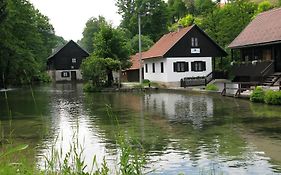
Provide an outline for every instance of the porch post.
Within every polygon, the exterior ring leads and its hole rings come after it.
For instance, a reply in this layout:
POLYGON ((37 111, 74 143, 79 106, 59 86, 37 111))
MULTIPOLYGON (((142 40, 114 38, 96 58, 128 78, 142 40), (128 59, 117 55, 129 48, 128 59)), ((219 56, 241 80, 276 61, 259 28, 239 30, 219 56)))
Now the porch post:
POLYGON ((214 67, 213 65, 213 71, 217 70, 216 69, 216 57, 214 57, 214 61, 213 63, 214 67))

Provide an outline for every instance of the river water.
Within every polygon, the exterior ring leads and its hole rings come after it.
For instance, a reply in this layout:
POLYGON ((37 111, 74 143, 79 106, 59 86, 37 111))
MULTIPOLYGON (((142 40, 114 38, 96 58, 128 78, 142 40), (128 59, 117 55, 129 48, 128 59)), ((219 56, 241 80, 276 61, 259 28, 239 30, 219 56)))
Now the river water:
POLYGON ((79 142, 83 144, 85 160, 90 165, 95 154, 99 163, 104 157, 109 163, 110 167, 116 167, 118 150, 116 144, 116 135, 120 129, 143 145, 148 161, 144 170, 150 174, 208 174, 212 173, 219 174, 281 174, 281 108, 277 106, 269 106, 261 104, 254 104, 246 100, 223 97, 219 95, 185 92, 176 92, 160 91, 145 93, 97 93, 87 94, 82 92, 82 84, 54 84, 29 88, 14 89, 7 92, 8 102, 4 92, 0 92, 0 110, 1 130, 6 135, 11 134, 15 143, 21 144, 25 143, 29 145, 28 157, 39 164, 43 163, 43 155, 49 155, 51 145, 56 141, 56 145, 64 150, 68 150, 75 134, 79 136, 79 142), (119 125, 115 124, 117 118, 119 125), (8 108, 11 114, 7 113, 8 108))

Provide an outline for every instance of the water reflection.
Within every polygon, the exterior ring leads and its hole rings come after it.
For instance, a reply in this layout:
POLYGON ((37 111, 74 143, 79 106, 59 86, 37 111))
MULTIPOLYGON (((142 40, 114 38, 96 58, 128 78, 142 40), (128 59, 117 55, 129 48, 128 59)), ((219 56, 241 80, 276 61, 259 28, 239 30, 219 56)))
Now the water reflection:
POLYGON ((194 95, 190 96, 190 95, 179 94, 162 93, 150 94, 144 96, 145 104, 146 108, 145 109, 148 113, 155 112, 167 117, 168 120, 172 122, 185 123, 191 123, 196 128, 201 128, 204 120, 209 117, 213 117, 213 99, 205 95, 194 95))
MULTIPOLYGON (((181 172, 188 174, 199 174, 203 171, 207 173, 213 168, 216 173, 233 174, 272 174, 280 172, 281 160, 281 140, 280 136, 281 126, 280 108, 250 103, 248 101, 203 94, 160 92, 140 94, 128 93, 83 94, 82 89, 82 84, 53 84, 55 85, 34 88, 37 106, 35 105, 28 89, 12 91, 8 93, 10 106, 13 112, 13 127, 15 131, 15 137, 18 142, 32 143, 36 149, 37 159, 42 162, 42 155, 48 155, 51 146, 57 138, 56 148, 63 148, 64 152, 68 151, 74 135, 78 134, 79 142, 85 146, 84 155, 90 169, 93 156, 97 154, 97 158, 100 163, 104 156, 114 170, 117 160, 116 132, 118 133, 116 118, 118 119, 119 127, 142 144, 146 151, 149 160, 146 171, 153 171, 149 174, 177 174, 181 172)), ((9 118, 5 109, 4 95, 0 92, 0 118, 4 127, 8 130, 9 118)))

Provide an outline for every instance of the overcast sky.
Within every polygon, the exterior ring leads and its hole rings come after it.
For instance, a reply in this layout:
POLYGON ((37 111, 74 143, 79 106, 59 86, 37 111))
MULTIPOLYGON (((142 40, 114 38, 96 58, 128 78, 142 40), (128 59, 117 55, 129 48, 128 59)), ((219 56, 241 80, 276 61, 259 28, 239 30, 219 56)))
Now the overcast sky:
POLYGON ((64 39, 68 40, 72 39, 76 41, 82 38, 82 33, 84 28, 87 21, 90 17, 97 17, 100 15, 104 16, 106 19, 112 22, 114 26, 118 26, 122 17, 117 13, 117 8, 115 5, 115 0, 29 0, 36 8, 40 10, 41 13, 49 17, 51 23, 54 27, 57 35, 64 37, 64 39))

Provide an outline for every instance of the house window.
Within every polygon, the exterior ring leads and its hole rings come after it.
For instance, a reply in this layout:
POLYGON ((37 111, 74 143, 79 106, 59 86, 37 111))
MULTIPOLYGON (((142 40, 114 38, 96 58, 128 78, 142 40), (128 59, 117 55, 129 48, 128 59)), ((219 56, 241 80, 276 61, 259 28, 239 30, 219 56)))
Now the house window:
POLYGON ((77 59, 76 58, 72 58, 72 63, 76 63, 77 61, 77 59))
POLYGON ((66 78, 66 77, 70 77, 70 73, 68 72, 61 72, 61 77, 66 78))
POLYGON ((164 64, 165 63, 161 62, 161 73, 164 73, 164 64))
POLYGON ((191 62, 191 70, 195 72, 207 71, 206 70, 206 62, 202 61, 194 61, 196 62, 191 62))
POLYGON ((145 72, 148 73, 148 66, 149 65, 145 64, 145 72))
POLYGON ((152 72, 155 73, 155 63, 152 63, 152 72))
POLYGON ((174 62, 174 72, 185 72, 189 71, 189 69, 188 62, 174 62))
POLYGON ((194 37, 192 37, 191 40, 191 46, 194 47, 198 47, 199 43, 198 45, 198 38, 194 37))

